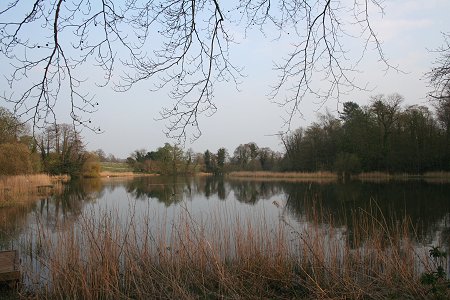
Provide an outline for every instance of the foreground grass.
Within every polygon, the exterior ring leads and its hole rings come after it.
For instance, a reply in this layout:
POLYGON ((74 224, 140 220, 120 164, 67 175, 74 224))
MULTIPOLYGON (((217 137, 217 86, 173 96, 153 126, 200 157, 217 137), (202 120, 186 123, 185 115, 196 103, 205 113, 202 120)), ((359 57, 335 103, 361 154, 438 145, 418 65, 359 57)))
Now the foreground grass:
POLYGON ((308 223, 299 226, 291 224, 283 216, 277 224, 269 224, 262 214, 257 219, 237 215, 233 217, 226 211, 212 213, 201 220, 193 218, 188 209, 182 210, 172 223, 157 216, 145 215, 141 218, 134 211, 121 221, 119 212, 83 213, 79 223, 69 223, 55 231, 44 226, 38 221, 37 229, 23 241, 25 256, 21 263, 27 284, 18 292, 20 296, 37 298, 78 299, 289 299, 416 299, 428 297, 430 290, 419 282, 420 274, 431 267, 424 249, 417 246, 410 235, 411 227, 407 220, 390 225, 382 216, 366 211, 355 212, 351 231, 335 226, 327 213, 313 203, 309 203, 307 214, 308 223))
POLYGON ((32 175, 4 176, 0 178, 0 207, 8 206, 36 200, 39 197, 45 197, 55 193, 59 193, 62 191, 63 187, 62 183, 70 180, 69 176, 50 176, 46 174, 34 174, 32 175))

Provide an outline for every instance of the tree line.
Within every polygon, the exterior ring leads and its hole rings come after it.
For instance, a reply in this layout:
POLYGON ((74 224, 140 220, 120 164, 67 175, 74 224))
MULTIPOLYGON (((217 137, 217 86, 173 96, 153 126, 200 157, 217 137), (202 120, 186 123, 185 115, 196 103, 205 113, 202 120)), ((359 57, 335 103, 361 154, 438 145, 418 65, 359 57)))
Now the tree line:
MULTIPOLYGON (((220 175, 233 171, 271 171, 280 172, 295 171, 299 172, 332 171, 344 176, 360 172, 381 171, 393 173, 404 172, 418 174, 430 171, 450 171, 450 97, 440 99, 435 103, 433 112, 428 106, 414 105, 402 106, 404 99, 400 94, 380 95, 372 96, 368 105, 361 106, 354 102, 344 102, 342 111, 335 115, 328 112, 319 116, 317 121, 305 128, 301 127, 287 134, 279 135, 284 149, 283 154, 266 147, 260 147, 254 142, 241 144, 231 152, 222 147, 215 151, 206 150, 202 153, 196 153, 191 149, 185 150, 178 146, 167 143, 153 151, 135 150, 125 161, 136 172, 169 175, 205 172, 220 175)), ((0 175, 10 175, 43 172, 51 174, 69 174, 73 176, 96 177, 100 172, 100 161, 116 162, 121 161, 111 154, 107 156, 102 149, 92 152, 87 151, 79 133, 73 125, 65 124, 52 124, 33 136, 24 124, 6 109, 0 107, 0 175)))
POLYGON ((328 113, 319 117, 319 120, 306 128, 300 128, 291 134, 283 136, 282 140, 286 150, 284 159, 289 163, 284 165, 293 171, 307 171, 330 170, 343 174, 374 171, 419 173, 437 170, 450 171, 450 98, 435 103, 435 114, 427 106, 413 105, 402 107, 403 97, 398 94, 372 96, 369 105, 361 106, 354 102, 343 102, 343 109, 337 117, 328 113))
POLYGON ((14 175, 44 172, 50 174, 67 174, 76 177, 80 176, 87 177, 95 177, 99 175, 100 169, 99 161, 97 155, 86 150, 85 146, 79 133, 73 125, 67 124, 53 124, 43 128, 41 132, 32 134, 27 126, 6 108, 0 107, 0 175, 14 175))
POLYGON ((249 171, 257 171, 261 170, 272 171, 280 171, 279 164, 283 155, 268 148, 259 148, 256 143, 252 142, 246 144, 242 144, 237 147, 231 156, 226 148, 222 147, 215 152, 208 150, 202 153, 196 153, 191 149, 185 151, 177 146, 173 146, 168 143, 154 151, 136 150, 127 158, 126 162, 135 172, 154 173, 166 175, 183 174, 192 174, 202 172, 211 173, 217 175, 223 175, 228 172, 244 170, 249 171))
POLYGON ((354 102, 344 102, 342 111, 335 116, 328 112, 319 116, 317 121, 305 128, 300 128, 288 134, 280 135, 284 149, 284 154, 265 147, 260 147, 254 142, 241 144, 231 153, 225 148, 221 148, 214 152, 207 150, 203 153, 195 153, 190 149, 185 152, 178 147, 167 144, 154 151, 136 150, 126 161, 136 172, 151 172, 163 174, 171 174, 204 172, 222 174, 232 171, 294 171, 301 172, 332 171, 344 176, 360 172, 381 171, 392 173, 404 172, 418 174, 430 171, 450 171, 450 98, 444 101, 436 102, 434 113, 428 106, 416 105, 401 106, 404 100, 401 95, 395 93, 388 95, 381 94, 371 97, 368 105, 361 106, 354 102))

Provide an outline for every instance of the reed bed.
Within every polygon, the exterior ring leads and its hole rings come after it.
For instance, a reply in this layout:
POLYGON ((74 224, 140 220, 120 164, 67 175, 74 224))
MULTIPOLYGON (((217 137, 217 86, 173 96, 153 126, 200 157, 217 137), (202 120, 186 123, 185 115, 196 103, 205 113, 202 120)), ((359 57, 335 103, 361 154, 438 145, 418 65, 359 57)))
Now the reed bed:
POLYGON ((123 172, 109 171, 104 171, 100 172, 100 177, 134 177, 138 175, 139 174, 134 173, 130 171, 123 172))
POLYGON ((306 213, 308 222, 292 223, 284 213, 280 204, 276 203, 280 210, 280 221, 268 222, 262 213, 255 217, 220 210, 200 218, 193 216, 187 206, 172 219, 147 213, 140 215, 132 209, 126 217, 114 210, 84 213, 76 223, 66 223, 56 230, 46 228, 43 221, 37 220, 35 229, 22 240, 22 266, 26 281, 18 295, 40 299, 55 298, 60 299, 229 299, 380 299, 393 298, 412 299, 427 298, 429 290, 419 282, 419 275, 430 266, 425 249, 417 247, 411 234, 411 223, 407 220, 390 224, 382 215, 369 211, 355 211, 350 228, 335 227, 329 214, 313 203, 306 213))
POLYGON ((330 172, 326 171, 314 172, 281 172, 259 171, 237 171, 228 173, 228 177, 247 178, 267 179, 274 180, 278 180, 301 181, 321 180, 328 181, 334 181, 338 179, 337 174, 330 172))
POLYGON ((426 181, 432 183, 445 183, 450 182, 450 172, 446 172, 440 171, 442 172, 426 172, 423 176, 425 180, 426 181))
POLYGON ((362 180, 385 180, 389 180, 393 178, 393 175, 390 174, 385 172, 364 172, 353 176, 354 178, 362 180))
POLYGON ((450 172, 447 172, 442 171, 438 172, 427 172, 422 175, 426 178, 445 178, 450 179, 450 172))
MULTIPOLYGON (((231 178, 235 177, 240 179, 244 178, 248 179, 269 180, 299 181, 335 182, 334 181, 338 180, 338 175, 335 173, 327 171, 311 172, 281 172, 259 171, 237 171, 228 173, 227 176, 231 178)), ((427 172, 423 174, 414 174, 404 173, 392 174, 385 172, 365 172, 350 176, 354 179, 357 179, 363 181, 374 181, 378 182, 380 181, 399 180, 422 179, 432 182, 447 182, 450 178, 450 172, 427 172)))
POLYGON ((103 171, 101 172, 100 173, 100 177, 106 178, 119 177, 143 177, 160 176, 159 174, 149 173, 137 173, 129 171, 127 172, 117 172, 103 171))
POLYGON ((392 174, 384 172, 367 172, 361 173, 357 175, 353 175, 352 178, 357 179, 363 181, 376 182, 380 182, 394 180, 401 180, 422 179, 431 183, 435 183, 448 182, 450 179, 450 172, 438 171, 434 172, 427 172, 423 174, 416 174, 404 173, 392 174))
POLYGON ((52 176, 45 174, 35 174, 29 175, 6 176, 0 177, 0 207, 3 207, 36 200, 39 197, 44 197, 55 193, 59 193, 62 191, 64 182, 68 182, 71 178, 66 175, 52 176))

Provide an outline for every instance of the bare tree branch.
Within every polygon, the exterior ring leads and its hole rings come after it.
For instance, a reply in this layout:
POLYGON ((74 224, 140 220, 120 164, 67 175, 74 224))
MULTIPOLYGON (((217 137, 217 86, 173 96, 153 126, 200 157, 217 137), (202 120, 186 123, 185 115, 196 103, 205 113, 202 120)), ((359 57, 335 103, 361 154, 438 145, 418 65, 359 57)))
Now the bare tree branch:
POLYGON ((55 108, 58 102, 70 101, 70 115, 74 124, 101 131, 91 120, 90 116, 98 107, 97 99, 89 93, 94 78, 97 87, 110 86, 117 91, 124 92, 141 82, 150 80, 154 90, 166 90, 172 102, 161 110, 159 118, 167 121, 167 135, 184 141, 189 135, 193 140, 201 136, 200 115, 211 116, 217 109, 214 99, 214 90, 219 82, 231 82, 237 89, 242 76, 242 69, 230 61, 230 50, 234 42, 230 32, 234 26, 241 26, 246 33, 255 28, 267 36, 275 30, 274 43, 284 38, 292 42, 291 50, 275 68, 278 78, 271 90, 270 99, 287 109, 286 125, 290 124, 295 117, 301 114, 302 100, 317 101, 322 104, 330 98, 339 101, 340 95, 355 89, 365 89, 355 81, 360 61, 371 44, 386 68, 392 68, 382 50, 381 43, 368 17, 383 10, 381 0, 332 1, 328 0, 241 0, 224 3, 218 0, 126 0, 120 2, 109 0, 36 0, 32 1, 14 0, 0 4, 0 52, 10 63, 10 69, 6 75, 9 90, 3 92, 2 99, 14 104, 14 112, 37 127, 56 122, 55 108), (361 49, 359 54, 350 53, 349 41, 359 41, 361 49), (104 75, 99 81, 99 72, 104 75))
POLYGON ((432 90, 429 95, 432 99, 440 101, 440 99, 444 101, 450 97, 450 34, 443 33, 444 39, 444 45, 433 51, 438 54, 438 57, 434 63, 434 66, 431 71, 426 74, 427 78, 429 79, 432 90))

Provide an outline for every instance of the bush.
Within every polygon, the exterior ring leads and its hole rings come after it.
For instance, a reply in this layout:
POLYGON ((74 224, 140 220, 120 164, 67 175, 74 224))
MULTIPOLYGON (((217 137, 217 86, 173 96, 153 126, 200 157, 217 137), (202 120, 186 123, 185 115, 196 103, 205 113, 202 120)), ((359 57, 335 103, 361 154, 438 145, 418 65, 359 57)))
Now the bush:
POLYGON ((100 172, 101 168, 99 156, 94 153, 86 153, 84 162, 82 166, 81 175, 82 177, 91 178, 100 177, 100 172))
POLYGON ((32 173, 33 169, 32 157, 29 149, 25 144, 17 143, 5 143, 0 145, 0 175, 16 175, 32 173))

